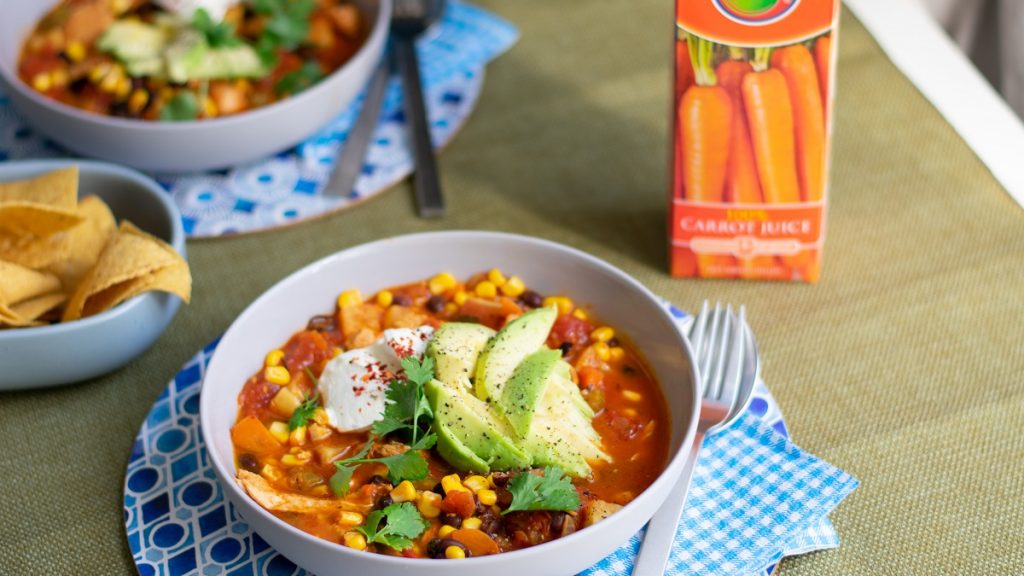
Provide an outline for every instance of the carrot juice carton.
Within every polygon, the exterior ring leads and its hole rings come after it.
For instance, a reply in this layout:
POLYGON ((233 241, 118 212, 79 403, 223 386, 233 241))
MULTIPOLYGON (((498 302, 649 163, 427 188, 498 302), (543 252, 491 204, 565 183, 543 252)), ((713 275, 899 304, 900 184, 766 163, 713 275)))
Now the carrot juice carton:
POLYGON ((839 0, 676 0, 675 80, 670 220, 671 274, 684 277, 733 278, 816 282, 820 276, 827 198, 828 156, 839 0))

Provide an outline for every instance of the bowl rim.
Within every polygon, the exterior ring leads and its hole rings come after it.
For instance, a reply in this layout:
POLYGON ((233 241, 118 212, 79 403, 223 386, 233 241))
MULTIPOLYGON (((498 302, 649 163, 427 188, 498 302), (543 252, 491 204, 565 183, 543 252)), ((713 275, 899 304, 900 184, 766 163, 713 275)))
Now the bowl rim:
MULTIPOLYGON (((448 238, 463 242, 483 238, 516 242, 554 251, 583 260, 624 281, 648 300, 656 304, 660 315, 670 323, 674 323, 670 313, 660 304, 661 299, 635 278, 606 261, 576 248, 541 238, 511 233, 482 230, 446 230, 392 236, 352 246, 325 256, 287 275, 262 293, 243 310, 219 339, 220 344, 232 338, 242 323, 248 320, 263 303, 279 291, 289 289, 335 259, 372 251, 381 246, 397 242, 414 242, 425 239, 448 238)), ((203 385, 200 394, 199 411, 201 436, 207 447, 208 456, 228 501, 246 502, 249 508, 243 514, 252 509, 264 521, 269 522, 294 537, 317 548, 353 558, 364 558, 356 555, 363 553, 305 532, 278 518, 251 499, 235 481, 227 465, 213 448, 216 435, 211 422, 211 388, 203 385)), ((652 499, 655 485, 674 484, 678 479, 667 472, 674 470, 680 474, 694 443, 700 406, 692 348, 681 332, 677 332, 677 341, 688 359, 692 385, 690 391, 692 406, 680 446, 675 452, 670 451, 665 467, 649 486, 623 508, 631 508, 639 501, 652 499)), ((467 558, 460 561, 460 565, 467 562, 479 567, 543 557, 560 549, 573 546, 589 536, 578 532, 535 546, 488 556, 467 558)), ((412 569, 426 565, 425 559, 373 554, 374 560, 384 567, 412 569)), ((224 349, 219 345, 211 357, 204 375, 204 380, 217 365, 219 351, 224 349)), ((666 487, 666 497, 671 487, 666 487)))
MULTIPOLYGON (((134 169, 119 165, 101 161, 74 159, 43 159, 39 160, 19 160, 0 162, 0 181, 10 181, 5 177, 8 170, 14 168, 23 168, 29 171, 50 171, 72 165, 78 166, 80 173, 89 172, 106 174, 132 182, 146 189, 161 205, 171 224, 171 238, 167 241, 181 256, 187 260, 184 229, 179 211, 169 196, 155 180, 134 169)), ((136 307, 141 306, 145 299, 154 297, 154 293, 144 293, 121 304, 96 315, 69 322, 7 330, 0 330, 0 342, 29 337, 48 337, 59 334, 88 329, 92 327, 131 313, 136 307)))
POLYGON ((213 129, 232 126, 241 122, 258 121, 266 116, 280 112, 280 106, 287 104, 303 105, 317 90, 341 81, 340 76, 349 70, 354 61, 368 58, 367 47, 372 44, 382 35, 388 35, 391 13, 391 0, 369 0, 377 3, 377 15, 372 28, 355 54, 341 66, 317 83, 297 94, 270 104, 236 114, 204 120, 193 120, 166 122, 123 118, 88 112, 45 96, 28 86, 17 74, 17 65, 24 42, 24 37, 19 41, 19 48, 13 68, 0 58, 0 80, 21 96, 40 106, 56 113, 82 121, 114 128, 134 130, 150 130, 171 133, 193 130, 198 128, 213 129))

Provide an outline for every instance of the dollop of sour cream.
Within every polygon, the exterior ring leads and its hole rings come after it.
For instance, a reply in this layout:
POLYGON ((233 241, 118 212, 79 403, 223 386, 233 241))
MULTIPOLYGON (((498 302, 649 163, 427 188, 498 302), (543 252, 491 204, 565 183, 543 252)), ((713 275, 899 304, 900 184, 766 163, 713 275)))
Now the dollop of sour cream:
POLYGON ((364 431, 382 417, 386 403, 386 392, 391 381, 402 373, 401 359, 411 356, 422 359, 427 343, 434 331, 432 327, 424 325, 416 329, 401 328, 385 330, 383 337, 366 347, 349 350, 337 356, 327 363, 319 379, 318 389, 331 426, 341 432, 364 431))
POLYGON ((238 0, 156 0, 156 3, 169 12, 173 13, 184 19, 191 19, 195 11, 201 8, 205 9, 215 23, 221 21, 230 7, 238 2, 238 0))

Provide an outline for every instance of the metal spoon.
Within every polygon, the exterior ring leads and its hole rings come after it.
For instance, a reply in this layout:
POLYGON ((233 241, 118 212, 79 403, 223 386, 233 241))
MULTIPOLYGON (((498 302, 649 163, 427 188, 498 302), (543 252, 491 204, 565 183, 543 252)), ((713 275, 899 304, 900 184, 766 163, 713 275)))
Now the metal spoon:
POLYGON ((415 162, 414 185, 419 215, 425 218, 444 216, 445 208, 440 186, 434 151, 432 144, 422 92, 422 87, 414 40, 440 17, 444 10, 445 0, 395 0, 391 24, 392 46, 403 84, 405 100, 405 108, 410 125, 415 162))

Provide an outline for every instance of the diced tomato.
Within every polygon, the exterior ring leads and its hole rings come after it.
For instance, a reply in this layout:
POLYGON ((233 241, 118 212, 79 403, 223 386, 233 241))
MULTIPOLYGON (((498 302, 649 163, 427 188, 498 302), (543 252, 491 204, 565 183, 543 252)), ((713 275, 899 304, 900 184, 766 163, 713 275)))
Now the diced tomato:
POLYGON ((605 373, 601 370, 590 366, 582 366, 578 371, 580 387, 584 389, 591 389, 600 386, 603 382, 605 373))
POLYGON ((257 416, 263 411, 280 388, 279 386, 267 382, 262 376, 262 371, 260 374, 249 379, 244 386, 242 391, 239 396, 239 400, 242 416, 257 416))
POLYGON ((319 367, 320 363, 332 356, 332 348, 328 341, 317 331, 302 331, 293 336, 284 349, 284 364, 293 376, 303 372, 306 367, 319 367))
POLYGON ((456 514, 463 518, 468 518, 472 516, 475 510, 476 506, 473 495, 471 493, 463 491, 452 491, 447 493, 441 504, 441 509, 446 512, 456 514))
POLYGON ((506 316, 506 309, 501 302, 479 298, 471 297, 462 305, 459 311, 459 316, 470 318, 493 329, 499 329, 504 324, 506 316))
POLYGON ((547 342, 548 346, 552 348, 559 348, 563 343, 570 343, 573 347, 584 346, 589 343, 589 336, 595 327, 590 322, 583 320, 571 315, 563 314, 558 317, 553 326, 547 342))

